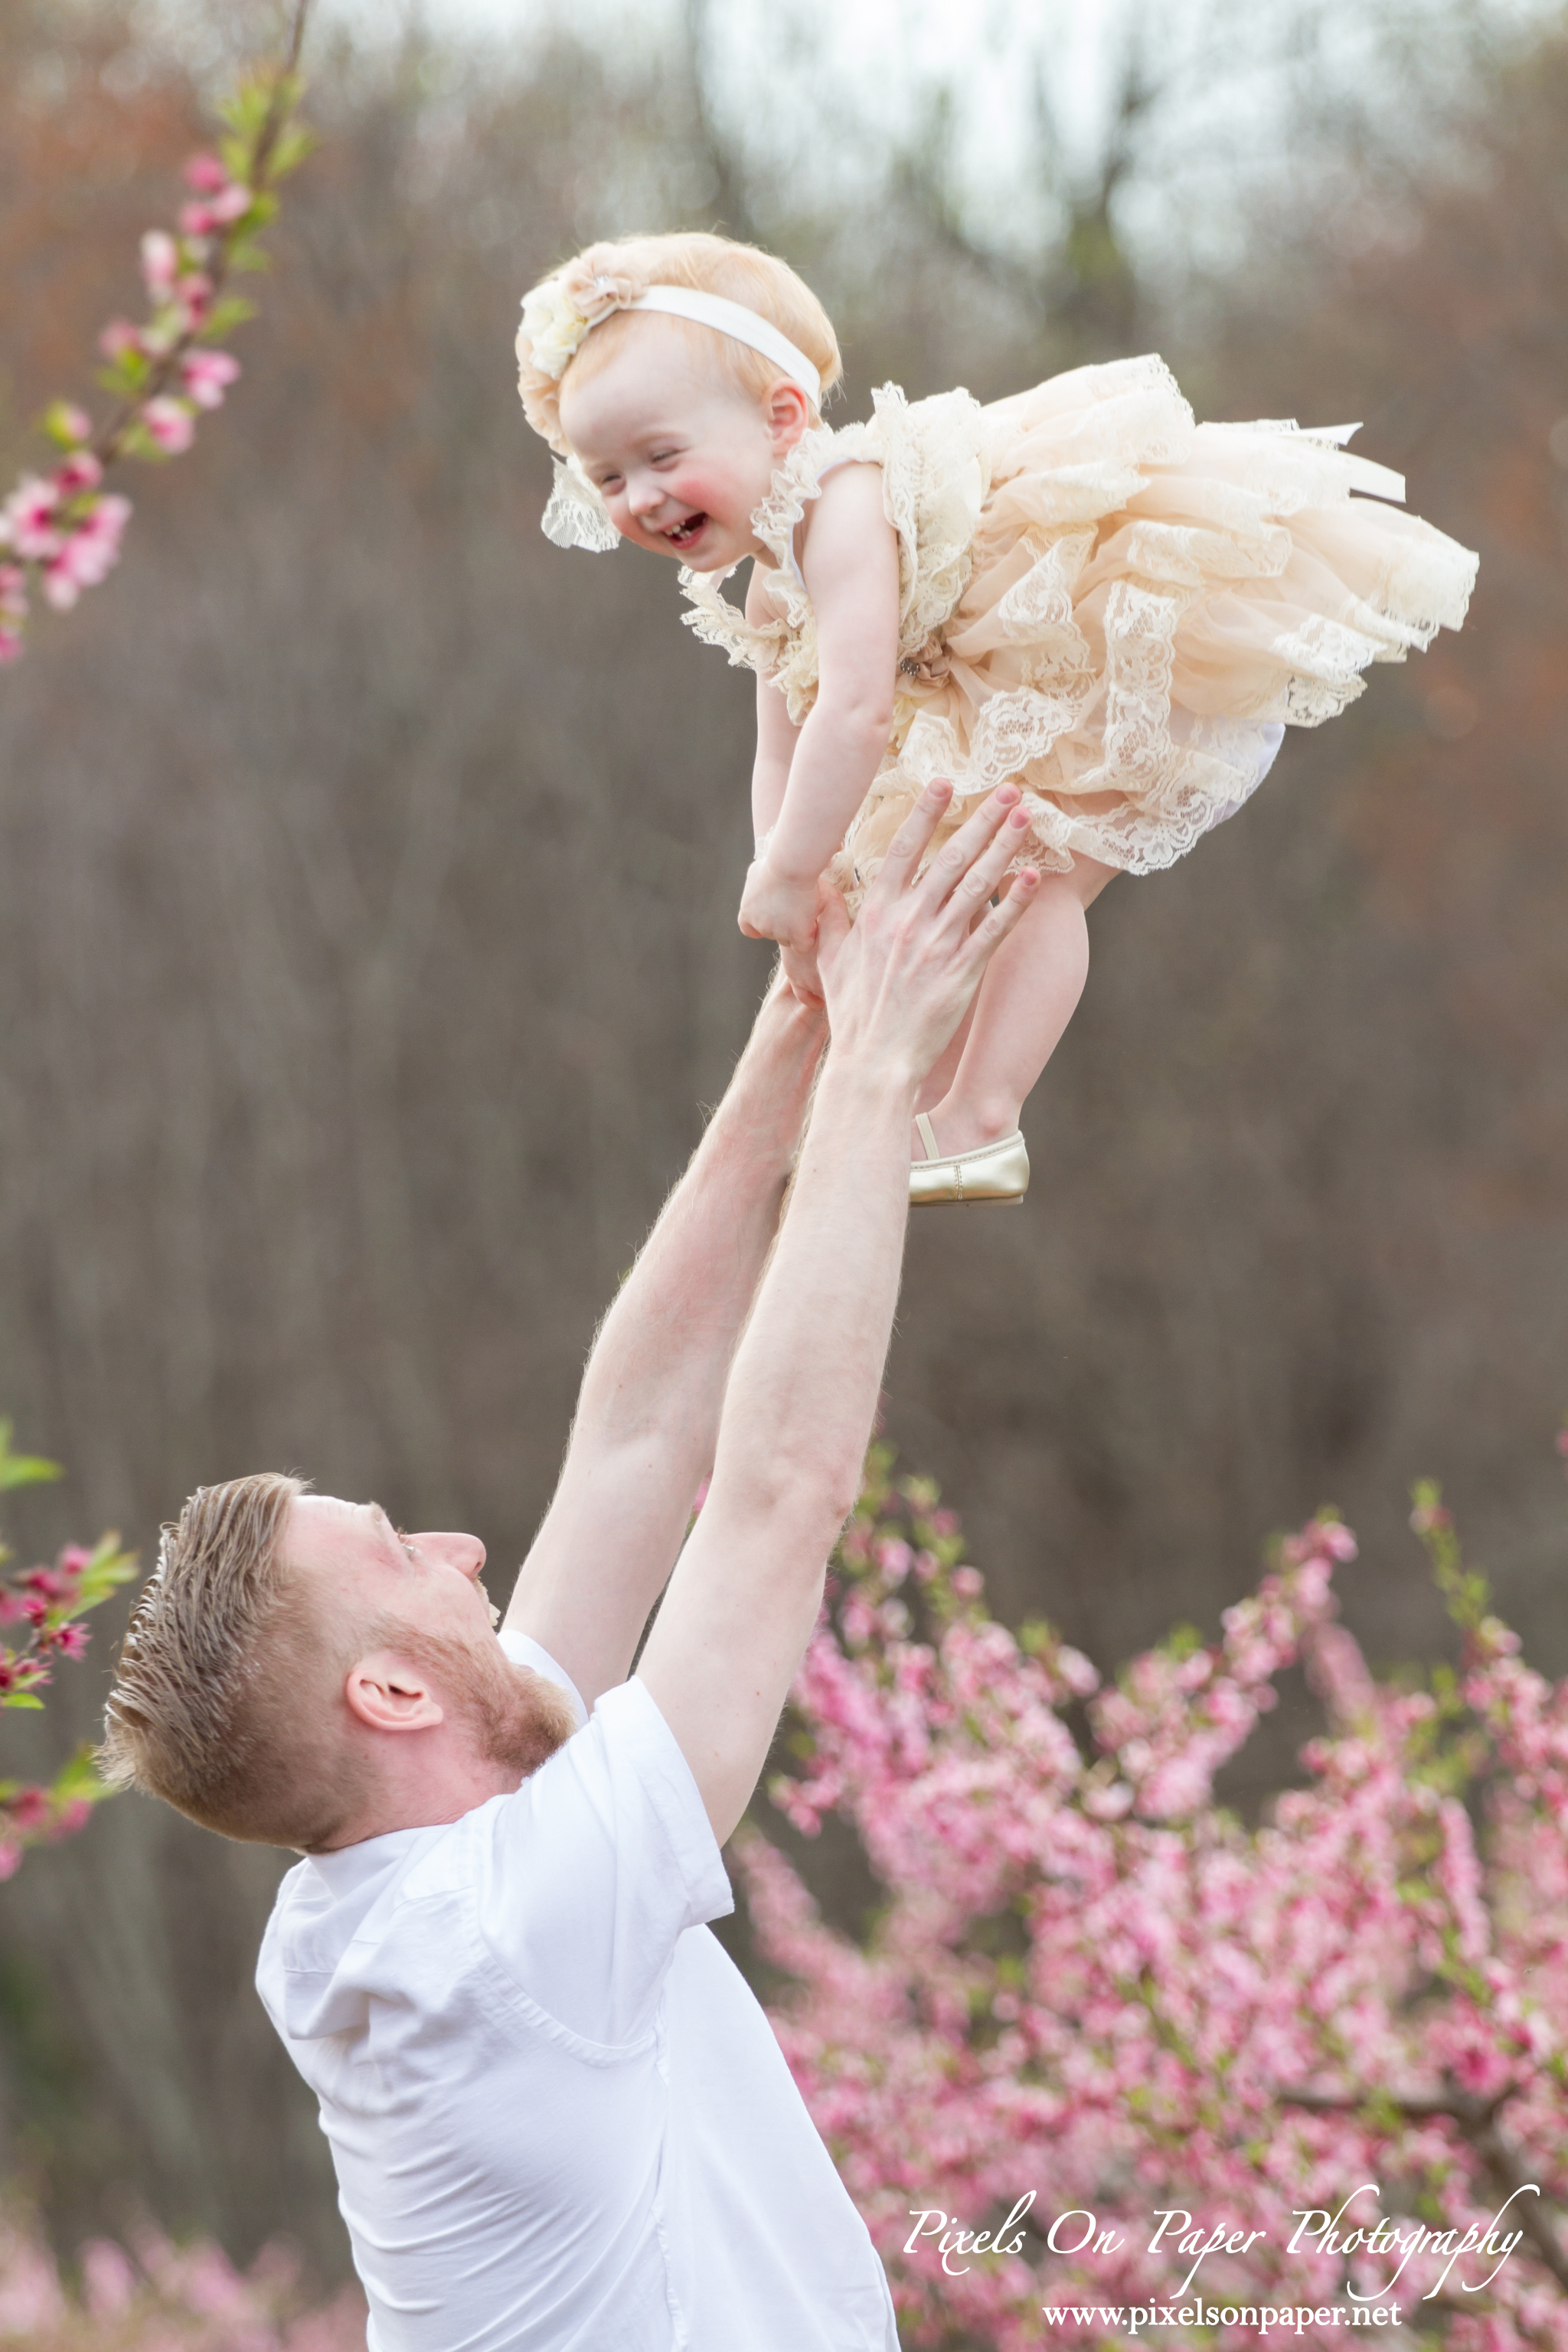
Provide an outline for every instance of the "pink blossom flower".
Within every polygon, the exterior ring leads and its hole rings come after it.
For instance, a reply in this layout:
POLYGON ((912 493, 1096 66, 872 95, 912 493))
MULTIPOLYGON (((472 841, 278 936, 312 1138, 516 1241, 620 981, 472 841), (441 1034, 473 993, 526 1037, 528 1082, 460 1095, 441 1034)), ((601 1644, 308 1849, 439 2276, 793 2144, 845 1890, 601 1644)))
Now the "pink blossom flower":
POLYGON ((186 353, 182 362, 182 376, 186 395, 200 408, 214 409, 222 404, 226 387, 237 379, 241 372, 239 362, 225 352, 198 350, 186 353))
POLYGON ((15 1827, 25 1832, 39 1829, 47 1821, 50 1810, 47 1790, 36 1784, 27 1784, 19 1789, 6 1801, 5 1810, 15 1827))
POLYGON ((26 475, 6 500, 0 513, 0 542, 9 546, 17 555, 37 561, 53 554, 60 538, 56 524, 57 490, 54 482, 26 475))
POLYGON ((174 289, 174 296, 182 331, 188 333, 199 329, 209 314, 214 281, 203 271, 187 271, 179 278, 174 289))
POLYGON ((111 361, 116 360, 125 352, 140 349, 142 341, 140 331, 131 322, 122 319, 115 319, 108 322, 100 331, 98 340, 100 351, 111 361))
POLYGON ((208 208, 214 222, 226 226, 242 217, 249 211, 256 201, 254 192, 242 183, 231 182, 216 194, 208 208))
POLYGON ((190 405, 182 400, 166 396, 158 396, 147 402, 140 412, 141 421, 156 445, 168 454, 178 454, 190 447, 195 433, 195 418, 190 405))
POLYGON ((150 297, 155 303, 161 304, 170 299, 180 268, 179 249, 174 238, 165 231, 149 230, 142 237, 140 249, 142 276, 150 297))
POLYGON ((43 567, 43 591, 47 601, 56 609, 66 610, 74 605, 82 589, 100 584, 119 559, 121 536, 132 509, 129 499, 110 493, 97 499, 84 518, 58 543, 56 553, 43 567))
POLYGON ((79 2257, 83 2293, 88 2310, 97 2319, 113 2319, 124 2312, 132 2302, 136 2287, 136 2272, 121 2247, 107 2240, 93 2240, 82 2246, 79 2257))
POLYGON ((215 194, 229 184, 230 175, 222 162, 211 152, 200 152, 190 155, 183 168, 183 174, 187 185, 199 194, 215 194))
POLYGON ((70 497, 83 490, 96 488, 102 478, 102 465, 89 449, 82 448, 74 451, 56 467, 53 478, 62 497, 70 497))

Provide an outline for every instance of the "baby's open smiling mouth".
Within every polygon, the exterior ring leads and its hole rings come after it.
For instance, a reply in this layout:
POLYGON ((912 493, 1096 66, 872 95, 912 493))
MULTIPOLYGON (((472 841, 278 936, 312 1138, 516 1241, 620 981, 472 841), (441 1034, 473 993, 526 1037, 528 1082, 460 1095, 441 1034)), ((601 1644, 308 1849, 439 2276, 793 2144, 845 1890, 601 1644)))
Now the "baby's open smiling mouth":
POLYGON ((705 512, 698 512, 686 518, 662 533, 675 546, 685 546, 697 537, 709 520, 705 512))

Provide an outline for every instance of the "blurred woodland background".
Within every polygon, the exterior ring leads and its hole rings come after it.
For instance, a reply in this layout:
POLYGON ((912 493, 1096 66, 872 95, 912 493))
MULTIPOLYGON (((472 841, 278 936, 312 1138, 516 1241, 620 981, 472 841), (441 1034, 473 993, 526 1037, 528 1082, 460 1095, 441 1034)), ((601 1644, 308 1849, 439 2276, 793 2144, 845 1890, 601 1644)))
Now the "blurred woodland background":
MULTIPOLYGON (((1108 103, 1089 137, 1052 71, 1067 5, 945 10, 961 35, 901 112, 822 65, 816 0, 709 16, 696 4, 586 38, 520 5, 513 37, 328 16, 308 58, 319 151, 290 187, 230 406, 167 476, 141 471, 123 566, 0 683, 0 1403, 70 1475, 12 1515, 26 1550, 114 1524, 145 1552, 193 1484, 286 1465, 417 1526, 472 1526, 489 1544, 498 1598, 547 1498, 589 1334, 725 1081, 767 967, 732 919, 748 845, 749 685, 689 639, 668 565, 557 552, 538 532, 549 467, 515 401, 510 346, 521 289, 585 237, 643 226, 719 226, 785 252, 830 303, 846 345, 848 417, 879 381, 994 396, 1078 362, 1161 348, 1203 415, 1366 419, 1356 447, 1407 473, 1411 505, 1482 552, 1471 621, 1318 735, 1293 732, 1262 795, 1181 867, 1100 901, 1087 1000, 1027 1113, 1036 1182, 1023 1215, 915 1221, 886 1431, 963 1514, 1000 1614, 1047 1614, 1104 1666, 1183 1617, 1207 1632, 1252 1579, 1263 1537, 1331 1497, 1363 1534, 1352 1622, 1378 1659, 1433 1656, 1445 1638, 1405 1516, 1410 1479, 1436 1471, 1539 1665, 1568 1668, 1562 1474, 1552 1444, 1568 1393, 1568 21, 1492 6, 1128 6, 1106 38, 1108 103), (994 89, 1016 99, 1016 165, 974 179, 994 89)), ((279 1856, 231 1847, 128 1800, 0 1893, 0 2170, 31 2187, 65 2243, 139 2207, 247 2252, 286 2228, 329 2276, 344 2267, 325 2145, 249 1988, 279 1856)), ((0 0, 0 454, 14 473, 45 397, 86 391, 96 325, 134 298, 136 235, 163 214, 213 86, 269 37, 265 7, 0 0)), ((91 1729, 118 1622, 97 1640, 16 1758, 91 1729)), ((1311 1714, 1303 1696, 1237 1795, 1285 1777, 1311 1714)), ((858 1901, 848 1859, 817 1866, 858 1901)))

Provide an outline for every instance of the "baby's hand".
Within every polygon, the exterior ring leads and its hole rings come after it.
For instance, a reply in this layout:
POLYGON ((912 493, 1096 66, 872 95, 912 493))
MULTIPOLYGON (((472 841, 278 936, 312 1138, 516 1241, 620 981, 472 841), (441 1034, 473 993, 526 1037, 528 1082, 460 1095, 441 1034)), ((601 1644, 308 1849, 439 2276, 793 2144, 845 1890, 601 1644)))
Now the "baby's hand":
POLYGON ((822 1002, 816 964, 818 891, 816 883, 798 884, 775 875, 765 857, 753 862, 749 870, 739 914, 740 928, 747 937, 773 939, 781 945, 784 972, 798 997, 806 1003, 822 1002))

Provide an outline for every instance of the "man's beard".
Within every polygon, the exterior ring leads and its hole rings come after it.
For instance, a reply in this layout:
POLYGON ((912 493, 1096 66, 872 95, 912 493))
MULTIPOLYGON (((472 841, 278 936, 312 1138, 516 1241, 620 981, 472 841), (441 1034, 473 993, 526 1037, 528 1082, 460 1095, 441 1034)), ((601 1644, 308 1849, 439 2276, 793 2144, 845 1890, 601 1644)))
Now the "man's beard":
POLYGON ((477 1672, 467 1700, 485 1759, 515 1769, 525 1779, 561 1748, 577 1728, 576 1713, 565 1691, 535 1670, 509 1661, 498 1648, 494 1660, 477 1672))
POLYGON ((529 1667, 511 1664, 497 1643, 488 1649, 472 1648, 458 1640, 396 1622, 383 1628, 384 1643, 432 1671, 439 1695, 472 1730, 479 1757, 528 1777, 563 1746, 577 1727, 576 1713, 564 1689, 529 1667))

